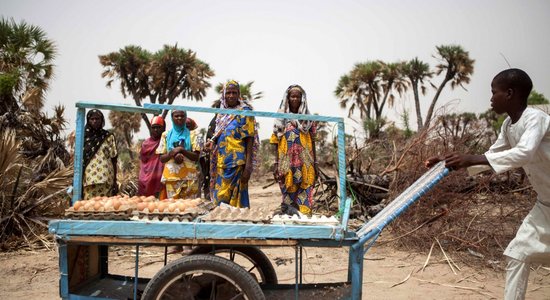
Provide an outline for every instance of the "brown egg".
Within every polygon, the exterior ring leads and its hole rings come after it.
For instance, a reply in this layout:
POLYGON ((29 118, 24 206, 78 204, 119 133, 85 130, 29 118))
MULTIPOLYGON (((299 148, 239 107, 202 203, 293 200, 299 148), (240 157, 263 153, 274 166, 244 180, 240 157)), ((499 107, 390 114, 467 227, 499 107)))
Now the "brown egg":
POLYGON ((86 201, 86 205, 85 203, 84 206, 80 209, 86 211, 93 210, 94 208, 94 203, 91 201, 86 201))
POLYGON ((178 202, 177 205, 177 207, 180 213, 185 211, 186 207, 187 208, 186 204, 182 202, 178 202))
POLYGON ((148 209, 150 213, 154 212, 156 208, 157 207, 155 202, 150 202, 148 205, 148 209))
POLYGON ((121 208, 122 202, 116 199, 112 201, 112 205, 115 210, 119 210, 120 206, 121 208))
POLYGON ((168 205, 167 203, 163 202, 159 202, 158 201, 157 208, 159 212, 164 212, 168 205))
POLYGON ((74 210, 77 211, 79 210, 82 205, 82 202, 80 201, 76 201, 73 206, 74 210))
POLYGON ((177 208, 177 204, 175 203, 170 203, 168 206, 168 211, 171 212, 175 212, 176 208, 177 208))
POLYGON ((137 203, 137 207, 138 211, 142 211, 148 206, 147 203, 141 202, 139 203, 137 203))
POLYGON ((93 208, 95 211, 99 211, 101 207, 102 208, 103 207, 102 203, 98 202, 95 202, 93 206, 93 208))

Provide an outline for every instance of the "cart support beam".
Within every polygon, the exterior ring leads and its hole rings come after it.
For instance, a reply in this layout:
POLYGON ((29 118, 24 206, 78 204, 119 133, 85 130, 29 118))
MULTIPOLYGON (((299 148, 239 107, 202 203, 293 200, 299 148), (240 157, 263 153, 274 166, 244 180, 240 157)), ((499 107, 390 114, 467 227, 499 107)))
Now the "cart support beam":
POLYGON ((363 268, 363 264, 364 248, 362 247, 350 247, 349 257, 350 263, 350 267, 349 271, 351 276, 351 288, 352 292, 351 297, 352 300, 360 300, 362 297, 363 268))

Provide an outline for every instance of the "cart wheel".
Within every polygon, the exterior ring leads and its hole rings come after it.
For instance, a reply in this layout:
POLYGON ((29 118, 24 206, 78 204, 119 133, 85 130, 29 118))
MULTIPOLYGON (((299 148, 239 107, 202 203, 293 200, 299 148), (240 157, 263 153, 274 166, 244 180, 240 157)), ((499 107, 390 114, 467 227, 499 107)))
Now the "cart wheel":
POLYGON ((230 246, 220 245, 215 247, 205 246, 200 246, 196 247, 191 251, 190 255, 201 254, 212 254, 224 257, 240 265, 257 279, 260 285, 269 284, 277 284, 278 282, 277 275, 271 262, 267 256, 257 247, 245 246, 238 246, 232 247, 230 246), (240 256, 246 260, 236 258, 236 255, 240 256))
POLYGON ((224 258, 211 255, 191 255, 173 261, 161 269, 149 282, 144 290, 142 299, 148 300, 191 299, 195 300, 202 299, 232 299, 265 300, 265 297, 260 287, 253 277, 241 267, 235 263, 224 258))

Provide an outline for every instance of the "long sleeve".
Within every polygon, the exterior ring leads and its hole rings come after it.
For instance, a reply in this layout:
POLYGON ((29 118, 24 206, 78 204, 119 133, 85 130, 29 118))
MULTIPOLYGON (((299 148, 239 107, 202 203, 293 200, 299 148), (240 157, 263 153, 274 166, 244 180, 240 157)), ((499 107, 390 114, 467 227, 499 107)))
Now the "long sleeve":
POLYGON ((548 118, 541 118, 539 114, 535 114, 525 111, 524 114, 516 124, 509 124, 509 119, 504 122, 503 127, 496 142, 485 154, 485 155, 491 166, 498 174, 512 169, 524 166, 531 161, 539 148, 541 142, 548 130, 550 125, 548 118))

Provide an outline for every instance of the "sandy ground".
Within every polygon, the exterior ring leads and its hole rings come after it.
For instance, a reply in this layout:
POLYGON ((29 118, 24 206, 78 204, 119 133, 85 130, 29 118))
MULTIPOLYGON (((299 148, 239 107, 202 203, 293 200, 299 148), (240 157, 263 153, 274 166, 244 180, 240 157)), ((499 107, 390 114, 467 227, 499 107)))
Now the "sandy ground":
MULTIPOLYGON (((427 258, 427 254, 408 253, 396 250, 389 244, 380 246, 376 245, 368 251, 364 258, 363 299, 503 299, 504 270, 467 266, 458 262, 452 270, 441 252, 434 250, 428 264, 423 268, 427 258)), ((59 299, 58 286, 59 275, 57 252, 44 250, 35 252, 23 251, 0 254, 0 299, 59 299)), ((347 278, 348 248, 304 248, 303 283, 342 282, 347 278)), ((274 265, 280 283, 294 283, 294 264, 295 250, 289 247, 263 248, 274 265)), ((550 299, 550 267, 539 266, 533 269, 530 276, 527 299, 550 299)), ((109 266, 111 273, 132 276, 134 271, 134 247, 111 247, 109 266)), ((141 247, 140 252, 140 277, 152 277, 163 265, 163 247, 141 247)), ((274 209, 278 204, 278 187, 272 186, 266 189, 259 187, 251 188, 252 205, 266 205, 274 209)), ((328 288, 330 289, 302 291, 300 299, 337 299, 348 291, 344 288, 328 288)), ((266 292, 267 299, 294 299, 293 291, 272 293, 266 292)), ((182 257, 177 254, 169 256, 169 261, 182 257)))

